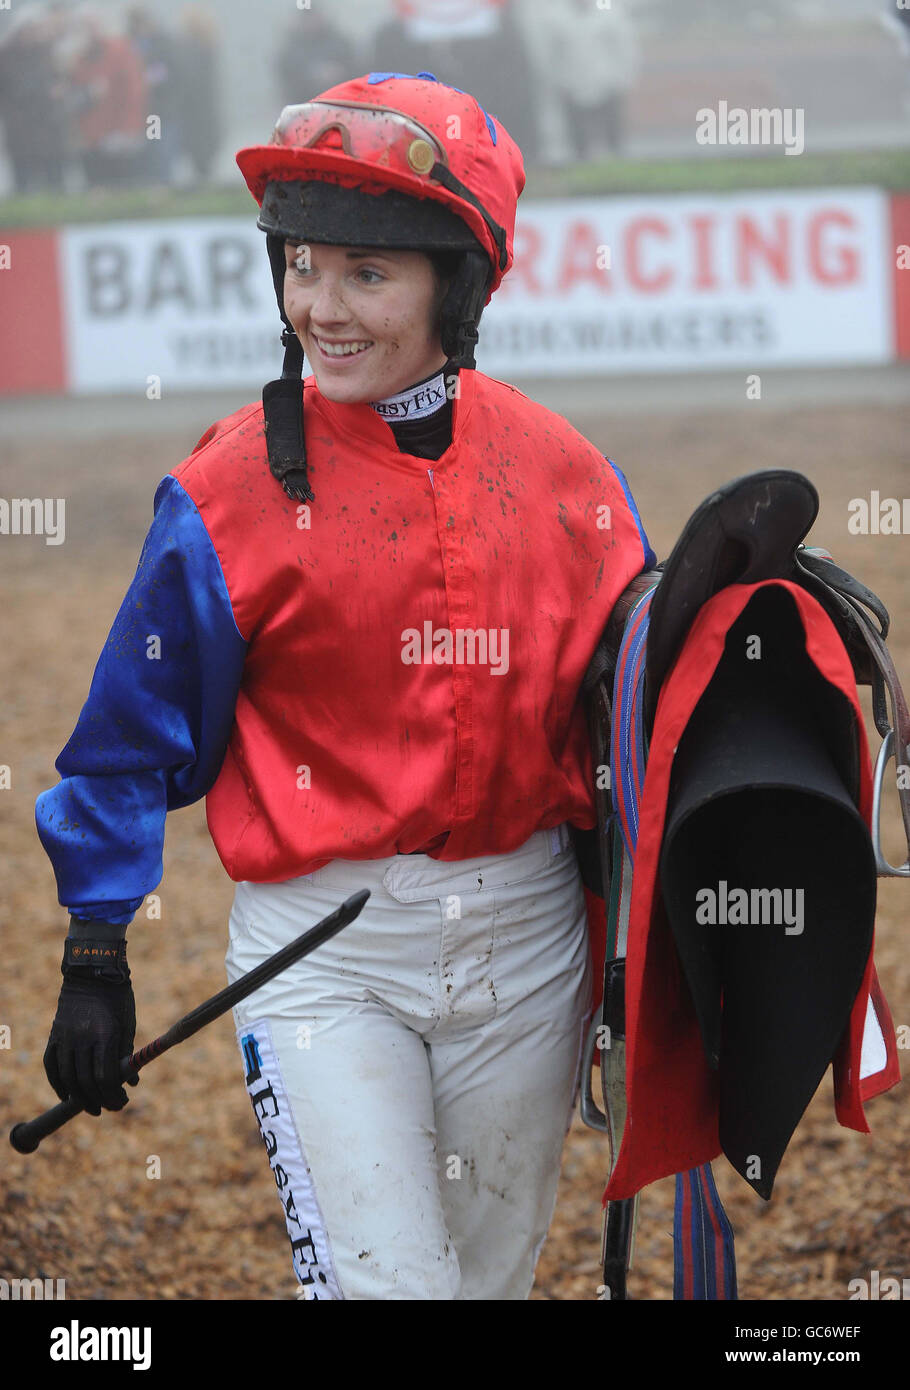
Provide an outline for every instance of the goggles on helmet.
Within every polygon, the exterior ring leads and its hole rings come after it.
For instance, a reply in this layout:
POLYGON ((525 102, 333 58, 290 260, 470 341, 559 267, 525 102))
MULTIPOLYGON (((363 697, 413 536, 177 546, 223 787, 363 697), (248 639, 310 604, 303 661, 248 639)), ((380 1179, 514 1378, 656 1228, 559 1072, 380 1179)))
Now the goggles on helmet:
POLYGON ((432 132, 415 119, 391 108, 352 102, 344 103, 315 101, 285 107, 274 129, 271 144, 293 149, 325 148, 339 150, 353 159, 382 171, 387 170, 407 177, 436 181, 469 202, 480 212, 491 232, 500 254, 500 269, 507 263, 506 235, 503 229, 490 215, 476 197, 451 171, 445 147, 432 132))
POLYGON ((309 102, 285 107, 275 127, 272 143, 308 148, 316 146, 334 130, 338 133, 343 152, 351 157, 391 168, 404 174, 426 176, 436 162, 449 165, 445 149, 431 132, 419 122, 393 109, 356 103, 309 102))

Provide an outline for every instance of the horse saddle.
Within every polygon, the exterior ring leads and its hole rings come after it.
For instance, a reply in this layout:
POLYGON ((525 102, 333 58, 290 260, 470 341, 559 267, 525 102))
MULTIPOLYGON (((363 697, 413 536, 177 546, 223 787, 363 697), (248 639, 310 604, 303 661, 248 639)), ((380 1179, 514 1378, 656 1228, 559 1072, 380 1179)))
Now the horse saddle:
MULTIPOLYGON (((715 596, 732 585, 756 586, 723 637, 723 652, 673 751, 659 861, 660 902, 695 1016, 705 1060, 715 1079, 719 1142, 732 1165, 761 1196, 769 1198, 785 1148, 843 1038, 870 961, 876 902, 876 872, 909 875, 910 867, 892 868, 881 851, 878 823, 884 768, 891 756, 907 759, 910 718, 887 648, 888 615, 879 599, 820 550, 802 544, 818 513, 818 493, 799 473, 771 469, 738 479, 712 493, 690 519, 662 570, 651 601, 645 658, 643 717, 645 741, 661 737, 661 702, 696 620, 715 596), (855 700, 823 674, 813 656, 818 640, 836 648, 839 639, 857 683, 871 685, 876 726, 883 737, 871 814, 866 744, 855 700), (812 601, 796 603, 793 585, 812 601)), ((607 641, 588 674, 605 671, 617 634, 607 641)), ((910 792, 900 791, 903 825, 910 845, 910 792)), ((629 611, 618 604, 617 623, 629 611)))

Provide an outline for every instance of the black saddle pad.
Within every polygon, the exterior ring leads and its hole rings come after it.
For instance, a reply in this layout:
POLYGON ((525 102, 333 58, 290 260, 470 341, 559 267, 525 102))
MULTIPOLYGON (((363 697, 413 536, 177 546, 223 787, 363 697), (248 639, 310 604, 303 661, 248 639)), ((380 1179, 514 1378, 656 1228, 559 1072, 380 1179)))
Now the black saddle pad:
POLYGON ((708 1062, 719 1071, 720 1144, 731 1163, 762 1197, 769 1198, 782 1156, 840 1041, 861 982, 871 946, 876 900, 876 870, 869 831, 854 805, 858 794, 857 736, 852 709, 842 694, 821 677, 805 651, 805 636, 793 598, 782 588, 758 590, 728 634, 723 657, 682 738, 674 761, 660 871, 663 900, 694 1005, 708 1062))

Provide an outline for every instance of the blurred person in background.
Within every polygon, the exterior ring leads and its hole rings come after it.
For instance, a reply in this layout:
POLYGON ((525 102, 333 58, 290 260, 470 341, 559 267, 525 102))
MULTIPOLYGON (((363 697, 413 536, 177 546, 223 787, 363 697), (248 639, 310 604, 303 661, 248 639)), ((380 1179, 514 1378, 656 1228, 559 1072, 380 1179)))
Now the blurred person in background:
POLYGON ((323 10, 315 8, 296 12, 284 28, 275 54, 274 65, 280 101, 285 105, 301 103, 312 92, 340 83, 354 66, 354 54, 348 38, 332 25, 323 10))
POLYGON ((82 10, 77 15, 73 40, 75 55, 69 73, 70 97, 78 128, 78 149, 86 181, 90 189, 130 185, 140 181, 144 172, 146 152, 146 118, 149 113, 147 87, 143 63, 129 38, 107 33, 99 15, 93 10, 82 10))
POLYGON ((180 63, 180 120, 183 149, 196 179, 209 180, 218 144, 218 126, 220 115, 220 104, 218 86, 218 33, 215 19, 210 11, 199 5, 186 6, 181 16, 180 63))
POLYGON ((906 57, 910 57, 910 9, 898 7, 897 0, 886 0, 886 4, 880 14, 880 19, 883 26, 887 31, 896 37, 902 54, 906 57))
POLYGON ((905 62, 905 83, 902 95, 902 103, 905 114, 910 114, 910 9, 898 8, 898 0, 888 0, 879 16, 883 26, 897 41, 899 51, 905 62))
POLYGON ((9 31, 0 42, 0 116, 13 177, 13 192, 23 193, 60 188, 63 182, 67 116, 64 100, 64 88, 56 57, 56 15, 41 6, 35 5, 9 21, 9 31))
MULTIPOLYGON (((148 138, 144 173, 148 182, 173 184, 176 165, 182 151, 183 141, 181 95, 185 85, 181 72, 181 58, 176 38, 165 29, 148 9, 135 5, 127 14, 127 34, 143 65, 147 91, 148 115, 156 115, 160 120, 159 138, 148 138)), ((186 80, 192 83, 194 75, 190 71, 186 80)))
POLYGON ((493 111, 519 142, 529 163, 535 160, 539 146, 535 106, 531 96, 531 71, 523 32, 515 13, 522 7, 513 0, 394 0, 394 17, 378 32, 368 61, 378 70, 412 73, 431 70, 453 85, 466 86, 486 109, 493 111))
POLYGON ((640 67, 638 38, 634 20, 619 6, 601 9, 590 0, 567 0, 556 6, 549 0, 522 0, 516 11, 522 27, 534 73, 534 87, 540 91, 541 160, 554 166, 575 158, 587 159, 620 154, 624 146, 623 110, 627 93, 638 78, 640 67))

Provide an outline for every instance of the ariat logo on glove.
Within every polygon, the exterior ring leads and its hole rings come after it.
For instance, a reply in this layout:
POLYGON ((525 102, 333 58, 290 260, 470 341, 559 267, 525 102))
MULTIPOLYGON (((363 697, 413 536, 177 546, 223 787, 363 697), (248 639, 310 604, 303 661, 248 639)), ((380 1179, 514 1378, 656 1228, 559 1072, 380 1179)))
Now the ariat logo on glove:
POLYGON ((126 959, 126 940, 112 941, 83 941, 66 938, 61 970, 65 977, 71 969, 80 978, 88 970, 98 977, 118 983, 129 979, 129 971, 126 959))

